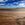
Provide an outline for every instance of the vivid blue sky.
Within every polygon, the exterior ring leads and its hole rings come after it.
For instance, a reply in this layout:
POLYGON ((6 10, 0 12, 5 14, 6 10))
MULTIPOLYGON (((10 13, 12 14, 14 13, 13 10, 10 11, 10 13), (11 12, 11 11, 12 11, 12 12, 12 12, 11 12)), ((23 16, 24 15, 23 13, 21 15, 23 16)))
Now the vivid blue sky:
POLYGON ((0 9, 1 7, 4 8, 16 8, 25 7, 25 0, 0 0, 0 9), (6 2, 3 2, 4 1, 6 2), (3 6, 4 5, 6 6, 3 6))

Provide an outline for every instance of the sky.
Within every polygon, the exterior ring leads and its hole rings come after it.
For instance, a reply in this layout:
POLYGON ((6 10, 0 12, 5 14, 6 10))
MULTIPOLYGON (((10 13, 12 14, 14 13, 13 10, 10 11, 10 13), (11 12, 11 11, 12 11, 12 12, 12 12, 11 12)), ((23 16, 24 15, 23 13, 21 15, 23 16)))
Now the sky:
POLYGON ((25 0, 0 0, 0 9, 1 7, 4 8, 18 8, 25 7, 25 0))

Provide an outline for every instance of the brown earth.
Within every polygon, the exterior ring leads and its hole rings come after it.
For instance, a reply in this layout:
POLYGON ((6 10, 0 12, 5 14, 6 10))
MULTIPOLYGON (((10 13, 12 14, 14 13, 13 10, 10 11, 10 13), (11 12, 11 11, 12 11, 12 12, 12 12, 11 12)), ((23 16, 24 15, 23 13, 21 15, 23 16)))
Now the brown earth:
POLYGON ((16 25, 16 12, 5 11, 1 11, 0 14, 0 25, 16 25))
MULTIPOLYGON (((25 17, 25 12, 17 12, 17 11, 0 11, 0 25, 23 25, 23 24, 21 24, 21 23, 24 23, 21 20, 23 20, 22 18, 24 18, 25 17), (21 22, 19 22, 20 20, 21 22), (19 19, 17 20, 17 19, 19 19), (18 24, 17 23, 18 22, 18 24), (19 24, 20 23, 20 24, 19 24)), ((25 19, 24 20, 25 20, 25 19)))

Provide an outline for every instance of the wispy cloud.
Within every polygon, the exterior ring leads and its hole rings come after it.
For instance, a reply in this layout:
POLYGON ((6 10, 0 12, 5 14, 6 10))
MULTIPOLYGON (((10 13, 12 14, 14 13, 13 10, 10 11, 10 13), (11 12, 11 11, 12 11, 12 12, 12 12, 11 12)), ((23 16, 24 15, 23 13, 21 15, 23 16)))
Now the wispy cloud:
MULTIPOLYGON (((4 8, 14 8, 25 7, 25 1, 20 1, 18 2, 8 3, 8 4, 4 6, 0 6, 1 9, 1 7, 4 8)), ((2 3, 2 5, 3 5, 3 4, 2 3)))

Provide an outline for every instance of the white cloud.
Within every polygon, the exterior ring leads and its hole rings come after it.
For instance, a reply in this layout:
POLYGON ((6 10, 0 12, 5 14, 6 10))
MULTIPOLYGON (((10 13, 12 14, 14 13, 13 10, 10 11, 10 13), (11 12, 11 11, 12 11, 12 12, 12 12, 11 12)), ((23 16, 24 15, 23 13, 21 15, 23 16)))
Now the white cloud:
POLYGON ((0 0, 0 2, 2 2, 9 1, 7 0, 3 1, 5 0, 0 0))
POLYGON ((3 0, 0 0, 0 2, 3 2, 3 0))
POLYGON ((25 3, 20 3, 16 6, 19 7, 25 7, 25 3))
POLYGON ((6 5, 4 4, 0 4, 0 6, 2 5, 6 5))
POLYGON ((18 2, 13 2, 13 4, 18 4, 18 2))

